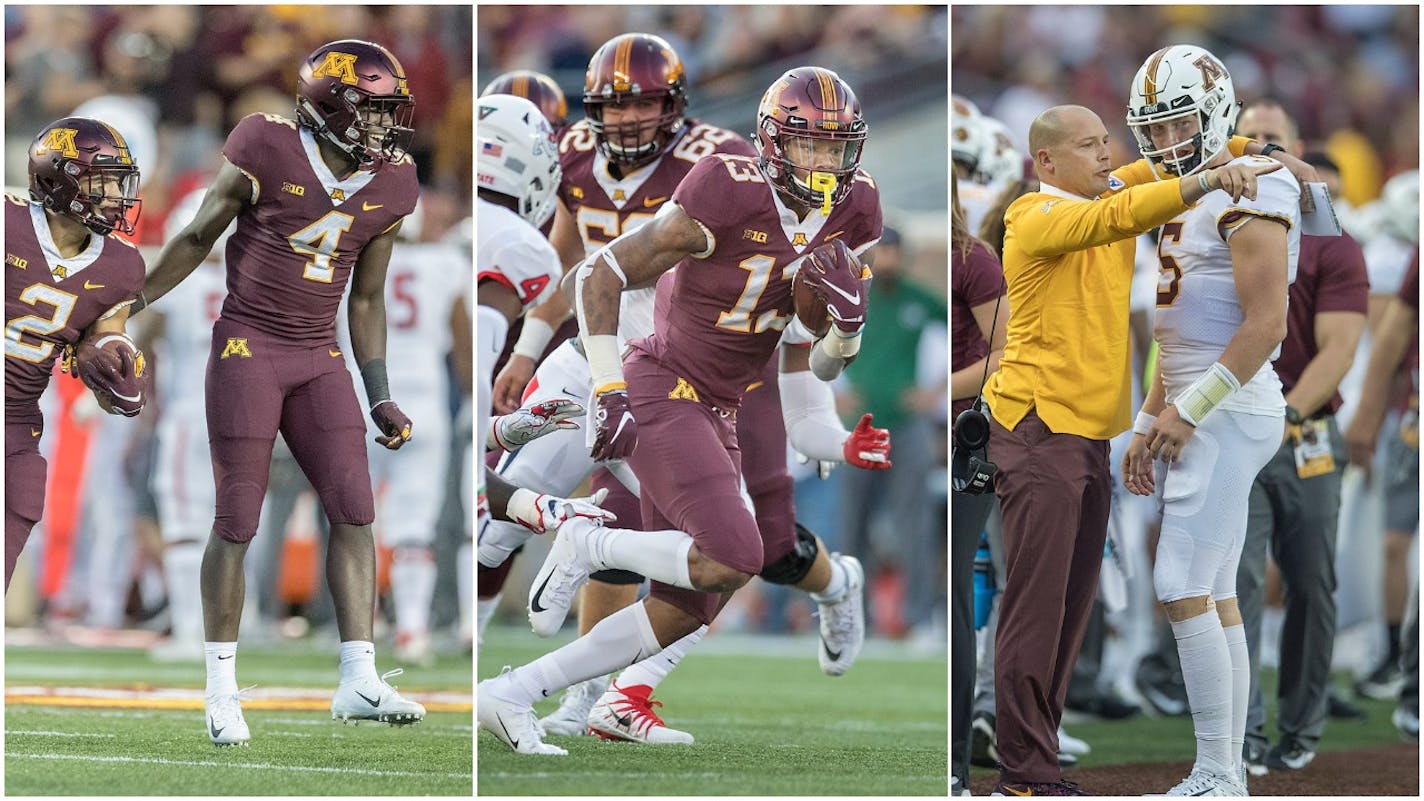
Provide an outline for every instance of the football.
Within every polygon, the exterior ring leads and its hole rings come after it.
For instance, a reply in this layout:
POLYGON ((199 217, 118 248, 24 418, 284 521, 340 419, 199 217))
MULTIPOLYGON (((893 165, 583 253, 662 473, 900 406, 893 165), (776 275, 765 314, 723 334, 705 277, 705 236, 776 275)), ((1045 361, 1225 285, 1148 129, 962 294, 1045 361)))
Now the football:
POLYGON ((146 403, 146 391, 150 377, 146 368, 146 360, 143 353, 127 335, 119 333, 109 333, 96 336, 89 342, 92 346, 109 354, 118 360, 120 367, 120 378, 110 386, 96 390, 95 395, 101 408, 108 413, 133 417, 140 413, 146 403))
POLYGON ((803 270, 798 270, 794 275, 792 281, 792 289, 794 312, 799 321, 818 338, 825 336, 829 331, 832 321, 827 306, 820 296, 803 278, 803 270))

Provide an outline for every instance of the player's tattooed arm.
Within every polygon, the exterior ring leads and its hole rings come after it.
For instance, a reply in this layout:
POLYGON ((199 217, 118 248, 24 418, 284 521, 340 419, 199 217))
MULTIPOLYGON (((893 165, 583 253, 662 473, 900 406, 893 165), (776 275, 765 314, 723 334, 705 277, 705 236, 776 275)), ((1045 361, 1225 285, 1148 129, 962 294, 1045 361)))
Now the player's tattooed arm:
POLYGON ((134 313, 156 301, 187 277, 206 257, 221 234, 253 198, 253 186, 251 180, 245 173, 230 163, 225 161, 217 176, 206 192, 196 216, 175 238, 164 245, 147 277, 140 295, 133 307, 134 313))
POLYGON ((596 334, 612 334, 617 331, 619 295, 624 288, 649 285, 683 258, 706 250, 708 243, 705 230, 677 206, 673 205, 650 222, 618 238, 586 260, 580 271, 576 297, 579 302, 576 308, 584 330, 596 334))

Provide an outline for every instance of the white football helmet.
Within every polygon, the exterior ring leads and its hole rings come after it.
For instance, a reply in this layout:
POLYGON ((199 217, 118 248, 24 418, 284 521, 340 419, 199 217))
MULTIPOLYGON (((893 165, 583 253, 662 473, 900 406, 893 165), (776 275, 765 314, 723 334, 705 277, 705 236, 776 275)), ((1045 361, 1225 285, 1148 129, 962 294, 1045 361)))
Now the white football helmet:
POLYGON ((975 177, 980 169, 980 162, 988 146, 984 129, 978 124, 982 115, 975 104, 960 95, 952 95, 952 126, 951 153, 953 162, 965 167, 971 177, 975 177))
POLYGON ((1417 169, 1397 174, 1387 181, 1382 190, 1378 205, 1380 228, 1383 232, 1407 242, 1415 243, 1419 242, 1420 208, 1420 177, 1417 169))
POLYGON ((994 186, 1006 186, 1024 177, 1024 156, 1015 148, 1007 126, 995 118, 981 115, 979 125, 987 141, 985 150, 979 164, 979 171, 987 183, 994 186))
POLYGON ((478 147, 478 188, 505 195, 517 201, 517 213, 536 227, 542 227, 555 211, 556 194, 562 175, 554 132, 536 105, 524 98, 511 95, 489 95, 478 98, 479 114, 477 125, 478 147))
POLYGON ((1172 45, 1151 55, 1134 77, 1128 101, 1127 124, 1156 175, 1183 176, 1191 175, 1225 149, 1240 110, 1230 76, 1220 61, 1204 48, 1192 45, 1172 45), (1193 137, 1159 148, 1154 146, 1149 131, 1149 125, 1174 121, 1195 114, 1199 122, 1199 132, 1193 137))

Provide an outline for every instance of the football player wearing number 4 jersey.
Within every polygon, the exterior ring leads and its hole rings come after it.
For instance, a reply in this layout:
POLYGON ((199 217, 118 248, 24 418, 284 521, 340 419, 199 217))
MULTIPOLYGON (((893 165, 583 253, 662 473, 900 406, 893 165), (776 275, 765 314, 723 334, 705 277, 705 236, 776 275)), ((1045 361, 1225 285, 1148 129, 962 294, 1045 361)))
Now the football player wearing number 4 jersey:
MULTIPOLYGON (((578 519, 564 524, 531 592, 531 622, 540 630, 555 630, 591 570, 629 569, 655 580, 650 598, 611 615, 573 643, 520 668, 480 684, 477 707, 481 725, 520 753, 563 754, 563 749, 544 743, 532 713, 533 702, 571 684, 638 662, 711 622, 729 594, 764 569, 763 543, 754 517, 741 501, 735 419, 743 392, 758 376, 792 318, 790 280, 799 268, 835 318, 829 334, 813 347, 787 348, 782 371, 831 380, 858 350, 870 271, 859 260, 878 240, 881 226, 878 190, 858 165, 867 130, 851 88, 828 70, 807 66, 786 72, 764 95, 758 114, 759 159, 719 154, 699 161, 655 219, 606 245, 579 267, 576 284, 576 308, 595 389, 593 456, 598 460, 626 458, 640 480, 643 523, 653 531, 616 530, 578 519), (675 276, 660 283, 653 335, 633 342, 626 382, 616 337, 622 288, 651 281, 679 263, 675 276)), ((793 442, 813 459, 844 459, 867 469, 888 467, 889 436, 864 419, 853 434, 842 429, 826 396, 801 383, 783 384, 793 442)), ((789 559, 814 559, 797 547, 789 559)))
MULTIPOLYGON (((1285 404, 1280 381, 1271 364, 1286 333, 1287 288, 1295 276, 1300 243, 1300 185, 1290 172, 1280 169, 1260 175, 1255 194, 1235 200, 1226 192, 1211 192, 1161 229, 1158 253, 1163 270, 1158 287, 1155 337, 1161 348, 1154 382, 1133 426, 1134 435, 1123 459, 1124 486, 1137 495, 1152 495, 1160 484, 1163 518, 1154 574, 1155 591, 1166 611, 1180 652, 1183 677, 1193 717, 1197 747, 1194 768, 1168 795, 1246 795, 1243 749, 1250 682, 1248 651, 1236 594, 1237 570, 1246 535, 1249 495, 1256 476, 1280 446, 1284 431, 1285 404)), ((1152 170, 1209 185, 1206 171, 1231 163, 1269 163, 1252 155, 1233 159, 1226 146, 1239 109, 1230 77, 1215 56, 1199 47, 1178 44, 1158 51, 1139 69, 1130 93, 1128 124, 1152 170)))
MULTIPOLYGON (((123 334, 130 303, 143 282, 144 262, 137 249, 111 232, 133 233, 138 213, 138 167, 118 131, 94 118, 68 117, 45 126, 29 147, 29 200, 11 194, 5 197, 5 530, 6 548, 5 587, 7 591, 19 556, 44 509, 47 464, 38 447, 45 425, 38 401, 48 385, 55 360, 69 349, 91 334, 123 334)), ((109 401, 101 384, 80 372, 103 405, 109 401)), ((136 414, 143 400, 141 395, 127 408, 108 407, 116 412, 136 414)))
POLYGON ((276 434, 280 431, 319 497, 331 527, 326 564, 340 635, 340 682, 330 705, 333 719, 412 723, 424 718, 424 707, 401 696, 375 669, 373 618, 375 591, 374 508, 360 406, 336 339, 335 316, 349 278, 351 343, 382 444, 396 450, 411 437, 412 423, 389 397, 385 364, 384 287, 389 256, 402 219, 413 210, 418 194, 415 166, 407 154, 414 104, 401 64, 385 49, 368 42, 345 39, 319 47, 301 65, 295 121, 274 115, 253 114, 238 122, 223 148, 226 160, 191 223, 163 248, 138 304, 155 302, 193 271, 230 221, 238 224, 227 245, 228 293, 214 329, 207 374, 208 431, 217 489, 217 510, 201 569, 207 672, 206 725, 214 745, 240 745, 249 740, 235 677, 236 643, 244 594, 243 560, 258 523, 276 434))

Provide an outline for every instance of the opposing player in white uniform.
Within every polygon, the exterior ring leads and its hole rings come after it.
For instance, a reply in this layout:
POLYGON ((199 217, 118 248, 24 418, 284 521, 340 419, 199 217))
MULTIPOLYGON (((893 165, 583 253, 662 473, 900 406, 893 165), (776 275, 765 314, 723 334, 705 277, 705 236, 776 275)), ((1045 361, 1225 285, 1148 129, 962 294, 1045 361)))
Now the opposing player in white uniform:
MULTIPOLYGON (((150 653, 157 661, 203 661, 203 634, 199 576, 204 547, 214 519, 216 501, 205 409, 205 372, 199 367, 207 361, 214 326, 227 293, 224 260, 226 238, 235 230, 235 222, 222 234, 204 262, 187 279, 171 291, 176 301, 150 313, 161 314, 161 331, 155 346, 157 389, 160 413, 156 431, 157 450, 151 485, 158 506, 160 528, 164 544, 163 569, 172 623, 172 639, 155 646, 150 653)), ((196 215, 204 193, 201 189, 182 198, 167 218, 165 239, 172 240, 196 215)))
POLYGON ((1003 193, 1024 175, 1024 157, 1014 146, 1006 126, 996 119, 986 116, 968 99, 955 95, 952 104, 952 136, 951 155, 959 185, 959 201, 965 212, 969 230, 977 235, 988 213, 998 204, 1003 193))
MULTIPOLYGON (((1161 229, 1155 337, 1159 343, 1158 374, 1133 427, 1134 435, 1123 461, 1124 485, 1135 494, 1148 495, 1160 488, 1163 518, 1154 572, 1155 593, 1165 608, 1176 639, 1195 728, 1197 752, 1194 768, 1168 795, 1246 795, 1242 753, 1249 686, 1249 666, 1235 583, 1246 527, 1249 494, 1254 478, 1282 443, 1285 405, 1280 382, 1270 364, 1286 332, 1287 289, 1295 274, 1300 240, 1300 185, 1287 170, 1260 174, 1255 198, 1213 192, 1161 229)), ((1133 79, 1127 122, 1155 173, 1206 182, 1204 170, 1233 162, 1226 144, 1239 110, 1229 74, 1217 59, 1202 48, 1176 44, 1152 55, 1133 79)))
MULTIPOLYGON (((429 619, 436 579, 433 544, 445 492, 451 417, 448 403, 449 379, 445 358, 452 350, 457 326, 468 336, 468 316, 456 307, 463 302, 469 283, 468 256, 443 242, 420 243, 422 216, 419 204, 402 227, 389 261, 386 285, 387 351, 401 356, 388 362, 389 383, 421 422, 422 434, 394 453, 369 440, 371 478, 377 499, 376 530, 384 545, 392 551, 390 580, 396 627, 396 660, 425 666, 431 663, 429 619)), ((343 352, 354 375, 358 375, 342 313, 338 317, 343 352)))

